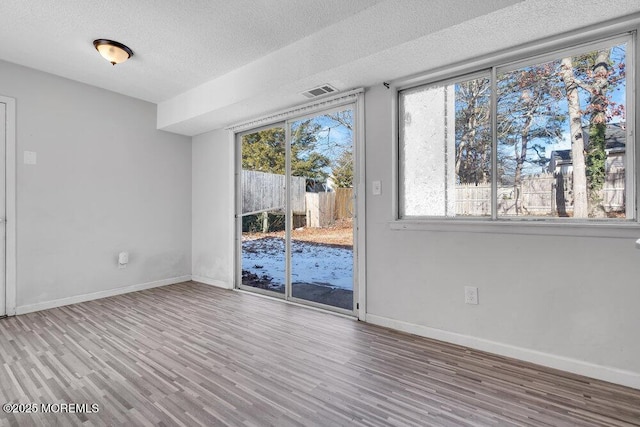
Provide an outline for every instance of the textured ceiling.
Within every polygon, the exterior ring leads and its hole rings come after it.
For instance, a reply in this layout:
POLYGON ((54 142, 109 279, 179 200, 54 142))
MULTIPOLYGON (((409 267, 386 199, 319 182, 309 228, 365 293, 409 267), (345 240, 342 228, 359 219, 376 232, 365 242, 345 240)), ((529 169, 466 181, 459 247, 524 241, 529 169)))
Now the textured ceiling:
POLYGON ((0 59, 48 72, 157 103, 234 69, 376 4, 379 0, 85 0, 1 0, 0 5, 0 59), (135 53, 133 60, 113 68, 96 53, 91 42, 98 38, 114 39, 129 46, 135 53))
POLYGON ((158 128, 188 135, 193 135, 305 102, 300 92, 328 82, 340 90, 371 85, 442 67, 581 28, 589 28, 601 22, 640 14, 640 0, 618 0, 611 2, 596 0, 111 0, 0 0, 0 59, 65 77, 158 104, 158 128), (136 54, 130 61, 113 67, 93 50, 92 41, 97 38, 109 38, 127 44, 136 54))

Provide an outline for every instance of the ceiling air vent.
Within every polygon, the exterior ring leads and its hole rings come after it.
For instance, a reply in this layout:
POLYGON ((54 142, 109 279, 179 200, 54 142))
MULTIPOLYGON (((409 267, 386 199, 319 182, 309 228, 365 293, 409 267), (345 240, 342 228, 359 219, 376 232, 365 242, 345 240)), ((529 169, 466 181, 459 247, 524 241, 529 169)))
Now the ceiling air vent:
POLYGON ((305 97, 309 98, 313 98, 328 94, 335 92, 337 92, 337 89, 328 84, 324 84, 324 85, 308 90, 302 93, 305 97))

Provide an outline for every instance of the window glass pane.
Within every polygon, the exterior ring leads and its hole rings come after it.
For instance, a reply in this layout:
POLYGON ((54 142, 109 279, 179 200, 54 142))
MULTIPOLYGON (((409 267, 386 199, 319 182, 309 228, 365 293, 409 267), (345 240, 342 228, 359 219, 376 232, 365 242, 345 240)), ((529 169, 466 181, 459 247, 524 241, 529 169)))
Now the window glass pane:
POLYGON ((353 310, 353 265, 354 261, 353 234, 353 109, 347 109, 291 122, 291 175, 290 179, 292 224, 291 237, 291 295, 295 298, 349 310, 353 310))
POLYGON ((498 190, 497 194, 498 216, 574 217, 579 218, 626 218, 625 171, 627 162, 625 109, 626 97, 626 44, 619 44, 516 69, 498 74, 497 88, 498 190))
POLYGON ((487 216, 491 214, 491 142, 490 119, 490 81, 486 76, 442 85, 427 86, 399 92, 400 177, 401 217, 419 216, 487 216))
POLYGON ((242 205, 242 256, 241 260, 242 276, 242 285, 248 286, 282 294, 285 292, 285 242, 284 238, 285 220, 285 130, 280 126, 243 135, 241 139, 242 173, 241 177, 242 205))

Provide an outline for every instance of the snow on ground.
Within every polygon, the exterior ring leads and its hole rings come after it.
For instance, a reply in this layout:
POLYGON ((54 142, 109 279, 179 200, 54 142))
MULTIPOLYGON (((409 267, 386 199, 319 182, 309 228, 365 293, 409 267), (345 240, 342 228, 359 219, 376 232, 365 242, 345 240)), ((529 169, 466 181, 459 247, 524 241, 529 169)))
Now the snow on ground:
MULTIPOLYGON (((309 283, 332 286, 349 290, 353 290, 353 249, 329 246, 301 241, 292 241, 292 283, 309 283)), ((242 269, 260 276, 266 275, 272 278, 272 284, 285 285, 285 246, 284 239, 273 237, 267 237, 259 239, 242 241, 242 269)))

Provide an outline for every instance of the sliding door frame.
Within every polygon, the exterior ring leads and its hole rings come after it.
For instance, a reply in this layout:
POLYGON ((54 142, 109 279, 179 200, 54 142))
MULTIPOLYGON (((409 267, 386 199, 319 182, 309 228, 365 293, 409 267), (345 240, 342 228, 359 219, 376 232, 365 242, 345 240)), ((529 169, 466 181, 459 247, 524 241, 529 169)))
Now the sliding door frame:
MULTIPOLYGON (((285 164, 285 171, 289 171, 289 151, 286 146, 288 142, 287 121, 281 121, 236 133, 234 137, 235 165, 235 243, 234 247, 235 257, 235 261, 234 265, 235 273, 234 288, 253 292, 277 298, 285 299, 288 291, 289 263, 289 248, 285 246, 285 292, 281 293, 242 284, 242 174, 242 137, 251 134, 268 129, 281 128, 285 129, 285 150, 286 155, 285 164)), ((286 185, 286 198, 285 213, 286 223, 288 223, 289 195, 289 185, 286 185)), ((288 238, 285 234, 285 244, 288 245, 288 238)))
MULTIPOLYGON (((234 143, 235 162, 234 181, 235 195, 234 272, 234 289, 246 290, 283 299, 292 302, 329 310, 355 317, 361 320, 366 319, 366 286, 365 195, 366 191, 365 178, 364 107, 364 89, 358 89, 340 94, 244 123, 227 128, 231 133, 231 139, 234 143), (285 234, 286 249, 285 260, 285 294, 242 285, 242 197, 241 136, 270 128, 283 126, 285 130, 285 144, 290 144, 291 123, 298 120, 344 109, 353 109, 353 135, 352 139, 354 158, 354 203, 353 226, 354 239, 353 260, 353 310, 347 310, 298 298, 292 297, 291 274, 291 225, 287 219, 285 234)), ((287 177, 286 194, 286 216, 290 216, 290 156, 290 146, 285 149, 287 177)))
MULTIPOLYGON (((357 213, 358 209, 356 202, 359 190, 354 182, 354 210, 352 226, 353 240, 352 264, 353 308, 350 310, 324 304, 293 296, 293 285, 290 274, 292 270, 291 268, 292 254, 291 250, 292 236, 292 221, 288 220, 286 225, 287 253, 287 279, 291 282, 287 288, 287 300, 293 302, 319 308, 328 309, 335 312, 351 316, 357 316, 359 279, 358 281, 358 269, 359 261, 357 257, 358 241, 357 213)), ((359 158, 356 141, 357 137, 356 122, 356 116, 357 106, 355 102, 352 102, 319 110, 313 112, 290 118, 285 122, 286 126, 285 133, 288 146, 286 151, 287 155, 287 203, 290 203, 290 197, 291 179, 293 176, 291 173, 291 127, 293 123, 306 119, 310 119, 327 114, 348 110, 353 111, 353 126, 351 143, 354 159, 354 178, 357 174, 357 159, 359 158)), ((292 210, 291 206, 287 206, 287 211, 288 215, 292 215, 292 210)))
POLYGON ((16 193, 17 189, 16 170, 16 110, 16 99, 0 95, 0 102, 6 105, 4 121, 5 120, 5 196, 5 272, 5 311, 7 316, 12 316, 16 315, 17 307, 17 258, 16 193))

